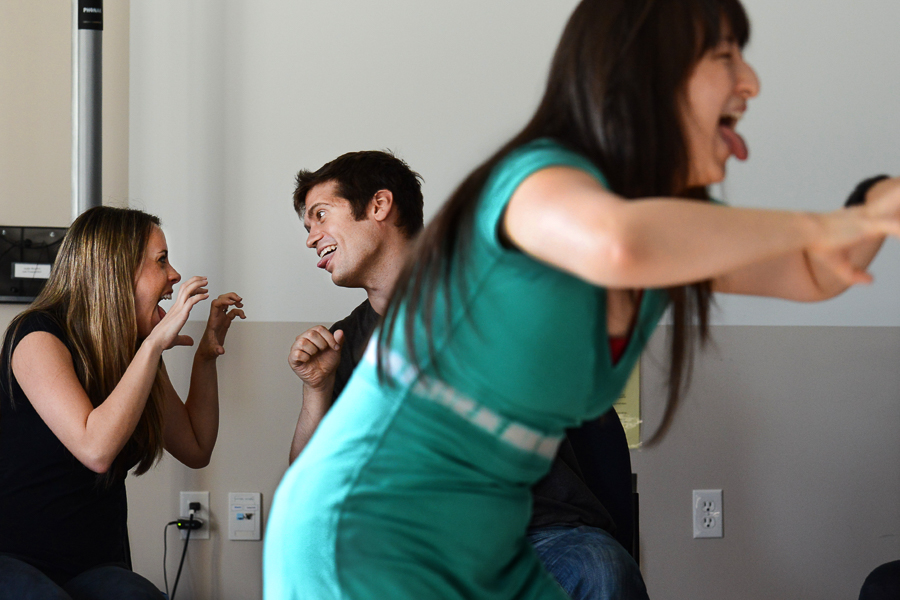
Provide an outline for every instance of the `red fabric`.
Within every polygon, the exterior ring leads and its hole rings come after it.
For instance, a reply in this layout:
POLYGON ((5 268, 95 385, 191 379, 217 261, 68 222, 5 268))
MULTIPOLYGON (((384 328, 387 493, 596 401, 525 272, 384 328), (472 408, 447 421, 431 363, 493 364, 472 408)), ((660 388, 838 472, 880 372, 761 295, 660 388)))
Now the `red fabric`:
POLYGON ((613 364, 615 364, 619 361, 627 346, 629 338, 628 336, 623 336, 619 337, 610 337, 609 340, 610 351, 613 364))
MULTIPOLYGON (((627 335, 609 338, 609 346, 613 365, 616 365, 624 353, 629 342, 632 331, 634 327, 634 322, 627 335)), ((637 292, 636 304, 639 312, 643 296, 643 289, 637 292)), ((636 322, 639 313, 636 312, 634 318, 636 322)))

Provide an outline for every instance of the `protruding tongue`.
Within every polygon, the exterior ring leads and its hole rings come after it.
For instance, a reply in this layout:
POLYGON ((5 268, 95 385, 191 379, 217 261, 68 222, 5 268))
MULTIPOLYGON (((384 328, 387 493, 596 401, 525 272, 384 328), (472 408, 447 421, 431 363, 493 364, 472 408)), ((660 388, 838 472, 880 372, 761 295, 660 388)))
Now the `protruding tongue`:
POLYGON ((161 321, 165 316, 166 314, 166 311, 160 306, 157 307, 158 311, 158 315, 161 321))
POLYGON ((736 158, 742 161, 746 160, 748 157, 748 150, 746 144, 741 136, 733 129, 725 125, 720 125, 719 127, 720 133, 728 146, 729 149, 736 158))
POLYGON ((317 268, 323 269, 326 268, 328 262, 333 253, 333 252, 327 254, 323 257, 320 260, 317 264, 317 268))

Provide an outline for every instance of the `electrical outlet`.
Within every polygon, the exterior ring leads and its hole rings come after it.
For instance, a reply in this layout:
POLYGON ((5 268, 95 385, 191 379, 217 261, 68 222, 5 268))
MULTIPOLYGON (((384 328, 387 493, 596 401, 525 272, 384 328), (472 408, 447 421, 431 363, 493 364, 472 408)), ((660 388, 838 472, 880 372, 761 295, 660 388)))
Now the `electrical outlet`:
POLYGON ((722 489, 716 490, 693 490, 693 538, 723 538, 723 516, 722 489))
MULTIPOLYGON (((199 492, 190 492, 182 491, 180 494, 180 500, 179 517, 187 519, 190 513, 189 505, 193 502, 199 502, 201 506, 200 511, 195 511, 194 516, 196 519, 200 519, 203 523, 201 528, 191 531, 190 539, 209 539, 210 524, 209 491, 199 492)), ((187 530, 181 530, 181 539, 187 538, 187 530)))

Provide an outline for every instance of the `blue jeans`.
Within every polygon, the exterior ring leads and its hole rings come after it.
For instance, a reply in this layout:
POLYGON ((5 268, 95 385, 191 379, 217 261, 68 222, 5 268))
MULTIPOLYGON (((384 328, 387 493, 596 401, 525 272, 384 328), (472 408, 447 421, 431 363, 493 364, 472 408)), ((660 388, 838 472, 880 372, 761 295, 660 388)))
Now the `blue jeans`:
POLYGON ((119 600, 123 599, 136 600, 163 600, 163 594, 151 583, 143 577, 124 568, 115 566, 103 566, 88 570, 73 578, 61 587, 55 583, 38 569, 20 560, 8 556, 0 555, 0 600, 119 600))
POLYGON ((583 526, 575 528, 556 527, 530 531, 528 538, 543 563, 573 600, 648 600, 647 592, 638 566, 629 553, 607 532, 601 529, 583 526))

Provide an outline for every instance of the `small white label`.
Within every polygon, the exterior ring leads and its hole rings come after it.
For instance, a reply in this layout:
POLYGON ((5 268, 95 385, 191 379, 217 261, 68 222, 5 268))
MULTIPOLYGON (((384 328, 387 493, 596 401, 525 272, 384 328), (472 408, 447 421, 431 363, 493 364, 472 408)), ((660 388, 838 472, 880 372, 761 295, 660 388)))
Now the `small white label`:
POLYGON ((28 263, 13 263, 13 273, 12 277, 15 279, 49 279, 52 264, 28 263))
POLYGON ((231 492, 229 496, 229 527, 229 540, 260 540, 262 527, 261 518, 261 493, 237 493, 231 492))

